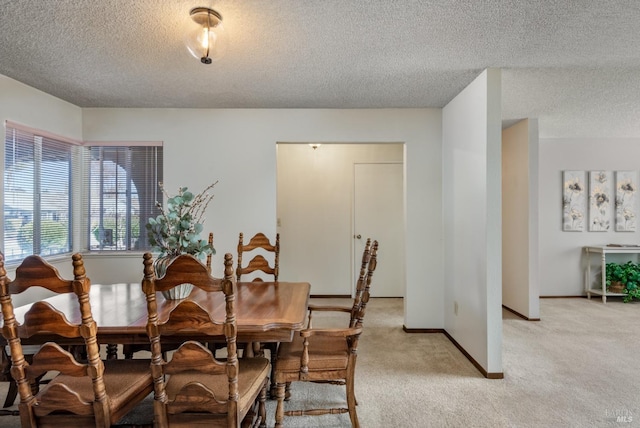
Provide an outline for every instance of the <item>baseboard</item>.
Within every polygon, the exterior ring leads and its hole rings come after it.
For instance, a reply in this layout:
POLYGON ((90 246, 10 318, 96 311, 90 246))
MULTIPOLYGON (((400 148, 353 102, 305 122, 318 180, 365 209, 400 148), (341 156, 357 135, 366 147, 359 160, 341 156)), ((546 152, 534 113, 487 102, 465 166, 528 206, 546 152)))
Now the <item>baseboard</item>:
POLYGON ((407 333, 445 333, 444 329, 427 329, 419 328, 421 329, 411 328, 407 328, 407 327, 403 325, 403 331, 407 333))
POLYGON ((588 296, 584 295, 564 295, 560 296, 541 296, 538 298, 544 299, 563 298, 585 298, 588 296))
POLYGON ((506 310, 523 319, 529 321, 540 321, 540 318, 530 318, 508 307, 504 305, 501 306, 506 310))
POLYGON ((448 332, 444 331, 445 336, 464 354, 467 358, 486 378, 491 379, 503 379, 505 375, 501 372, 488 372, 467 352, 448 332))
POLYGON ((488 372, 465 350, 446 330, 442 329, 410 329, 403 325, 403 330, 407 333, 441 333, 445 335, 456 347, 476 368, 485 378, 490 379, 504 379, 504 373, 500 372, 488 372))
POLYGON ((353 298, 349 295, 329 295, 317 294, 313 294, 309 296, 311 297, 309 298, 353 298))

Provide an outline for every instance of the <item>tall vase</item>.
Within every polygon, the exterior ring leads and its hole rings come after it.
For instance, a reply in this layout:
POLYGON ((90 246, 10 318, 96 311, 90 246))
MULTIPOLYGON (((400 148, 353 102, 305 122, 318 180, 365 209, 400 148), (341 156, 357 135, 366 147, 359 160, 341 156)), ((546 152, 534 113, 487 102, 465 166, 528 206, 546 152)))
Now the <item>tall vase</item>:
MULTIPOLYGON (((183 283, 176 286, 169 290, 161 292, 164 298, 168 300, 180 300, 188 297, 191 292, 193 288, 193 284, 189 283, 183 283)), ((156 277, 159 278, 163 277, 166 271, 166 268, 173 258, 172 256, 164 256, 156 258, 154 262, 154 269, 156 277)))

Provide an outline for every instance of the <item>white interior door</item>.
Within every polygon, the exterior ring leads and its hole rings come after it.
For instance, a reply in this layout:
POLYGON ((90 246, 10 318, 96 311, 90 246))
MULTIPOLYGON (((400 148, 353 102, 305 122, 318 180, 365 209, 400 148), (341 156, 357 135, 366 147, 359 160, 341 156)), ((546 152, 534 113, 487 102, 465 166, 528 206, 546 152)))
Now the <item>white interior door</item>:
POLYGON ((404 297, 405 280, 404 233, 403 170, 403 163, 355 163, 354 170, 354 276, 357 281, 362 255, 367 237, 377 240, 379 244, 378 257, 378 263, 371 286, 371 297, 404 297))

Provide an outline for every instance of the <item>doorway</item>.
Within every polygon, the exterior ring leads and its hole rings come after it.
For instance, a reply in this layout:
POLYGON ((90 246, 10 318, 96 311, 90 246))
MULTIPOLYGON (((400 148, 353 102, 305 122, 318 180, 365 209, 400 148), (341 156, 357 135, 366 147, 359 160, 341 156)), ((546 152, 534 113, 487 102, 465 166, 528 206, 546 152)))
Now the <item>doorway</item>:
MULTIPOLYGON (((395 164, 403 170, 404 147, 403 143, 357 144, 314 144, 315 148, 308 143, 277 143, 277 228, 281 238, 280 277, 283 281, 305 281, 311 283, 311 294, 315 296, 333 296, 350 297, 355 284, 354 273, 354 254, 356 250, 354 241, 354 164, 382 163, 395 164)), ((380 260, 372 288, 383 285, 379 275, 383 271, 382 265, 391 263, 391 257, 381 242, 380 260)), ((401 223, 401 247, 404 248, 404 202, 398 206, 401 223)), ((404 277, 398 284, 404 295, 405 286, 404 277)), ((380 240, 375 232, 368 232, 374 238, 380 240)), ((404 257, 401 261, 403 272, 406 264, 404 257)), ((404 185, 400 194, 404 201, 404 185)), ((356 263, 360 263, 361 250, 356 263)))

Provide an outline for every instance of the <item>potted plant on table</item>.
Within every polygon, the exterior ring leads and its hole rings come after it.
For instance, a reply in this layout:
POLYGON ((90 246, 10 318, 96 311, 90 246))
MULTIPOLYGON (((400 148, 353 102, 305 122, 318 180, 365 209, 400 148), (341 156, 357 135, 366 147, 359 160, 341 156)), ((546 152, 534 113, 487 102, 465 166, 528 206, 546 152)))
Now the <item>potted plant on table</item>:
MULTIPOLYGON (((215 254, 215 249, 205 240, 200 238, 200 234, 203 230, 204 215, 207 207, 214 195, 210 193, 217 181, 195 195, 185 187, 180 187, 177 194, 173 196, 168 194, 160 182, 160 187, 167 199, 166 208, 159 202, 155 203, 161 212, 157 217, 149 218, 146 226, 149 242, 155 251, 159 251, 159 256, 154 264, 156 276, 163 276, 167 265, 174 258, 182 254, 190 254, 202 261, 208 254, 215 254)), ((165 294, 165 298, 174 299, 185 298, 191 291, 193 284, 184 284, 181 288, 176 287, 172 292, 165 294)))
POLYGON ((631 260, 623 264, 615 263, 607 263, 605 267, 606 269, 605 275, 607 291, 624 294, 623 300, 626 304, 634 299, 640 300, 640 264, 634 263, 631 260))

